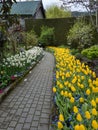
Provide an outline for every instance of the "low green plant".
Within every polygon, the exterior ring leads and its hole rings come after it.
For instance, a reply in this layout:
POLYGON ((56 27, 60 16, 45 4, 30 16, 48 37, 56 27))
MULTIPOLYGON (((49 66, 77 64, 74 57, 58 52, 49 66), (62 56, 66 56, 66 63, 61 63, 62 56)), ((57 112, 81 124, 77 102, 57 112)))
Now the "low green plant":
POLYGON ((91 48, 84 49, 81 53, 82 55, 90 59, 98 58, 98 45, 94 45, 94 46, 89 47, 91 48))
POLYGON ((54 32, 54 28, 51 28, 46 26, 42 26, 41 30, 41 34, 39 38, 39 43, 40 43, 42 47, 51 46, 49 45, 54 45, 55 37, 54 32))
POLYGON ((77 21, 69 31, 67 38, 68 44, 69 45, 73 48, 79 48, 77 49, 82 50, 84 48, 91 47, 89 46, 93 45, 94 35, 94 28, 90 25, 92 24, 86 24, 85 22, 81 21, 77 21))
POLYGON ((46 51, 51 53, 54 54, 54 50, 48 47, 44 50, 46 50, 46 51))

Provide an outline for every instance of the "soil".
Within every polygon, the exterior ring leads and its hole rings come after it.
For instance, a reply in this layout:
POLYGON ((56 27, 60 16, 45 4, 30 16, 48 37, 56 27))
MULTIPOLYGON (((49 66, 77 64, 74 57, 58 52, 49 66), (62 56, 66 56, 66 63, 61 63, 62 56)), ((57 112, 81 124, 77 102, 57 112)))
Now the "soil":
POLYGON ((98 58, 91 60, 84 57, 79 60, 82 62, 83 62, 89 66, 91 70, 95 72, 98 78, 98 58))

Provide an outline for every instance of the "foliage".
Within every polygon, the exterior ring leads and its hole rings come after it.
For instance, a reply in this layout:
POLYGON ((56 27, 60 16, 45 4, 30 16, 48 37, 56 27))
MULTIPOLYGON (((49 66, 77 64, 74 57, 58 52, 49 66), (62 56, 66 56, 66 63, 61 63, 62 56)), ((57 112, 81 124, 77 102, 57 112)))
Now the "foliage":
POLYGON ((78 59, 81 61, 83 57, 81 53, 78 49, 71 49, 71 51, 70 51, 72 55, 73 55, 78 59))
POLYGON ((89 24, 88 26, 86 23, 79 21, 77 21, 69 31, 67 38, 68 42, 68 45, 70 45, 75 48, 77 48, 81 50, 81 49, 86 48, 92 45, 93 44, 94 36, 94 28, 89 24))
POLYGON ((55 40, 54 32, 54 28, 51 28, 46 26, 42 26, 41 31, 40 37, 39 38, 39 42, 41 45, 41 46, 45 47, 51 45, 53 45, 55 40))
POLYGON ((27 49, 36 45, 37 45, 38 41, 37 35, 35 34, 34 30, 32 30, 28 32, 23 32, 22 35, 23 42, 25 45, 26 50, 27 49))
POLYGON ((79 51, 78 49, 71 49, 71 54, 73 55, 75 55, 80 52, 79 51))
POLYGON ((48 7, 46 11, 46 17, 49 18, 60 18, 71 17, 71 12, 68 10, 67 9, 65 10, 57 6, 53 6, 55 5, 48 7))
POLYGON ((80 62, 80 60, 77 60, 74 56, 70 54, 70 50, 68 49, 52 47, 49 47, 55 51, 54 55, 56 59, 56 74, 54 78, 55 82, 55 84, 53 88, 54 96, 54 103, 56 104, 58 112, 56 116, 55 114, 55 120, 53 120, 53 124, 56 126, 55 130, 97 130, 98 128, 98 78, 96 77, 96 73, 91 70, 86 64, 80 62))
POLYGON ((49 48, 49 45, 45 50, 48 52, 52 53, 53 55, 55 51, 53 49, 49 48))
POLYGON ((0 12, 4 15, 6 16, 6 15, 10 13, 10 10, 14 2, 16 3, 16 0, 0 0, 1 8, 0 12))
POLYGON ((61 48, 68 48, 70 46, 66 45, 63 44, 57 47, 61 48))
POLYGON ((94 45, 94 46, 89 47, 91 48, 84 49, 81 53, 82 55, 90 59, 98 58, 98 45, 94 45))
POLYGON ((4 56, 3 51, 4 53, 4 46, 7 38, 6 35, 6 30, 3 24, 0 26, 0 59, 1 61, 4 56))
POLYGON ((55 45, 59 46, 57 45, 67 44, 67 34, 69 30, 72 26, 76 20, 76 18, 72 17, 69 18, 65 18, 51 19, 35 19, 37 20, 33 19, 34 20, 30 19, 26 19, 25 23, 26 25, 26 30, 28 31, 32 29, 34 29, 34 30, 39 37, 41 33, 41 27, 44 26, 53 27, 54 29, 55 41, 55 45))

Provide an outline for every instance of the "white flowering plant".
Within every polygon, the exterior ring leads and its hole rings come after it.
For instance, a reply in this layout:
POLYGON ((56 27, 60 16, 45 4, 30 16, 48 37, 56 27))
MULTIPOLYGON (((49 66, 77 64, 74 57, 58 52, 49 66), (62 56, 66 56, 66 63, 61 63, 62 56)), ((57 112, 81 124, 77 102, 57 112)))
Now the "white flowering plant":
POLYGON ((4 87, 7 86, 9 82, 10 83, 13 79, 14 80, 21 76, 29 69, 38 61, 39 61, 42 56, 43 56, 43 49, 39 47, 34 47, 31 49, 26 51, 20 52, 20 53, 13 56, 9 57, 5 59, 4 58, 2 64, 0 64, 0 89, 2 88, 6 88, 4 87))

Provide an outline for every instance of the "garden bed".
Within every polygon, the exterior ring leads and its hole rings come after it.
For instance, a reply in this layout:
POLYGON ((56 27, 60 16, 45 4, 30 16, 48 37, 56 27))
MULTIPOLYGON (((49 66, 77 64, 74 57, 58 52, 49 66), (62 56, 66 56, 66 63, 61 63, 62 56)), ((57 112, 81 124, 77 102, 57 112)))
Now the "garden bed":
POLYGON ((98 128, 98 79, 95 72, 91 70, 89 66, 88 65, 81 62, 72 55, 71 54, 69 49, 59 48, 52 47, 49 49, 53 49, 55 51, 54 55, 56 59, 56 69, 55 82, 56 80, 54 87, 53 86, 54 97, 53 102, 54 100, 54 106, 53 111, 54 109, 54 115, 52 115, 52 124, 56 130, 61 130, 59 129, 66 130, 97 130, 98 128))
POLYGON ((0 78, 0 103, 2 100, 9 92, 10 91, 15 87, 17 83, 18 83, 28 74, 30 70, 32 70, 35 65, 41 60, 44 54, 43 53, 43 49, 38 47, 34 47, 34 48, 29 50, 25 52, 20 53, 20 54, 13 56, 7 59, 4 59, 4 64, 1 65, 1 68, 0 73, 1 71, 0 78), (19 61, 19 65, 18 63, 19 61))

